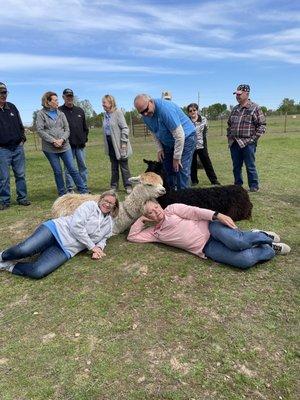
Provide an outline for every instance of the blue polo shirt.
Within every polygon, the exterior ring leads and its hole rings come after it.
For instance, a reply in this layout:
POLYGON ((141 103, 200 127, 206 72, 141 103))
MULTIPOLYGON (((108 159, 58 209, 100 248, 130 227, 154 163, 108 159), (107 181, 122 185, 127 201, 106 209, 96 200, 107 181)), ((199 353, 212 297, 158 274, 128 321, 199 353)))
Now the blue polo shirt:
POLYGON ((172 133, 178 126, 182 126, 186 138, 195 133, 195 127, 188 116, 183 112, 181 108, 171 101, 162 99, 154 99, 155 107, 154 113, 152 117, 143 116, 143 120, 146 125, 150 131, 154 133, 161 143, 166 146, 173 147, 175 143, 172 133))

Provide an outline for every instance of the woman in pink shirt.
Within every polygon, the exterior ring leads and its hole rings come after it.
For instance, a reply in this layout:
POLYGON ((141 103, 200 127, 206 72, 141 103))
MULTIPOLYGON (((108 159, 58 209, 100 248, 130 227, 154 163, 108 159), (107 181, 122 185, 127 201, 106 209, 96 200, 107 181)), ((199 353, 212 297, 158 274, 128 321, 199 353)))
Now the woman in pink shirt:
POLYGON ((283 243, 279 243, 280 239, 277 233, 257 230, 249 231, 242 231, 238 229, 234 222, 230 217, 220 213, 209 210, 182 204, 173 204, 164 209, 155 201, 151 200, 145 203, 143 215, 132 225, 127 239, 132 242, 140 243, 153 242, 162 243, 183 249, 203 258, 207 257, 217 262, 226 264, 243 269, 249 268, 259 262, 269 260, 277 254, 286 254, 290 252, 290 247, 283 243), (145 222, 156 222, 154 226, 146 228, 145 222))

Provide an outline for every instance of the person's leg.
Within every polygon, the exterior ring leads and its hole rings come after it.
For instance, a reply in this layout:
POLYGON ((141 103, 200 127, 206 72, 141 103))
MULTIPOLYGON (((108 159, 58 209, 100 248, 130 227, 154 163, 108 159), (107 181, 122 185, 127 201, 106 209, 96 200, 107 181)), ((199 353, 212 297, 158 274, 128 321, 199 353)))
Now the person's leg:
POLYGON ((233 166, 234 184, 242 186, 243 184, 242 172, 243 158, 243 154, 242 150, 239 146, 236 141, 231 145, 230 150, 233 166))
POLYGON ((194 134, 185 139, 185 141, 181 159, 182 168, 180 168, 179 172, 177 175, 177 181, 178 183, 177 188, 180 189, 184 189, 189 187, 190 185, 190 179, 191 167, 192 159, 195 148, 195 136, 194 134))
POLYGON ((129 179, 131 176, 128 163, 128 159, 122 159, 118 161, 120 162, 119 163, 121 171, 124 188, 131 188, 132 186, 132 185, 129 180, 129 179))
POLYGON ((65 194, 66 194, 65 183, 63 177, 63 171, 61 166, 60 161, 59 153, 52 153, 43 151, 48 160, 53 170, 57 189, 59 197, 65 194))
POLYGON ((257 147, 256 143, 251 143, 246 146, 243 150, 243 156, 246 168, 248 181, 248 185, 250 189, 258 189, 259 185, 258 174, 256 169, 255 160, 256 147, 257 147))
POLYGON ((10 167, 12 160, 12 151, 3 147, 0 147, 0 204, 3 205, 9 206, 10 204, 10 167))
POLYGON ((44 225, 40 225, 31 236, 30 236, 23 241, 15 245, 10 247, 2 252, 1 255, 2 260, 5 261, 17 260, 31 256, 41 252, 48 247, 56 243, 56 239, 48 228, 44 225))
POLYGON ((241 269, 245 269, 249 268, 253 266, 259 262, 266 261, 271 259, 275 256, 275 252, 269 244, 262 244, 258 246, 243 250, 239 251, 235 251, 230 249, 223 243, 211 237, 205 246, 203 251, 207 257, 217 262, 224 264, 230 265, 241 269))
POLYGON ((72 152, 70 148, 69 150, 65 151, 66 152, 59 153, 59 157, 62 159, 64 164, 72 178, 75 184, 77 189, 81 194, 86 193, 87 193, 87 191, 84 186, 83 182, 80 175, 78 171, 75 167, 72 152))
POLYGON ((58 268, 68 260, 68 258, 57 242, 44 250, 35 261, 31 262, 18 262, 14 267, 11 272, 17 275, 26 276, 35 279, 40 279, 48 275, 58 268))
MULTIPOLYGON (((64 164, 64 169, 66 185, 67 191, 70 192, 74 189, 75 184, 65 165, 64 164)), ((75 159, 75 148, 71 148, 73 158, 73 162, 75 159)))
POLYGON ((204 149, 199 149, 199 157, 202 163, 204 169, 208 178, 212 184, 219 184, 218 180, 213 167, 209 156, 208 151, 206 147, 202 148, 204 149))
POLYGON ((166 179, 169 186, 171 190, 175 190, 179 188, 177 188, 176 178, 176 174, 173 169, 173 157, 174 151, 173 147, 163 146, 164 156, 163 163, 163 167, 166 175, 166 179))
POLYGON ((88 177, 88 171, 86 163, 86 155, 85 148, 75 148, 75 157, 77 162, 78 168, 79 173, 82 179, 85 189, 88 190, 88 183, 87 185, 88 177))
POLYGON ((24 146, 20 145, 15 148, 13 152, 12 163, 12 167, 15 178, 17 197, 17 201, 20 202, 27 200, 27 189, 25 175, 25 161, 24 146))
POLYGON ((267 244, 271 246, 273 241, 266 233, 262 232, 242 231, 238 229, 233 229, 217 221, 209 222, 209 230, 211 235, 214 239, 219 241, 223 243, 227 248, 232 250, 237 251, 248 249, 254 246, 263 244, 267 244))
POLYGON ((118 189, 119 181, 119 162, 116 157, 114 149, 112 142, 112 140, 110 136, 107 136, 106 138, 108 146, 110 162, 111 162, 111 180, 110 185, 112 189, 118 189))
POLYGON ((196 149, 193 154, 191 166, 191 180, 192 184, 198 184, 199 182, 197 174, 197 160, 198 154, 200 151, 200 149, 196 149))

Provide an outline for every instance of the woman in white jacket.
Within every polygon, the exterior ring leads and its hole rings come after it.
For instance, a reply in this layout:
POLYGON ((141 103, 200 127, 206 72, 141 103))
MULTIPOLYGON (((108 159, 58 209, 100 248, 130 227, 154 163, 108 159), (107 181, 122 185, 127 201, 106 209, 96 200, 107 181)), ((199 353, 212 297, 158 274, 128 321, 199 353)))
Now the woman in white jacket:
POLYGON ((103 131, 105 151, 109 156, 111 164, 111 181, 110 185, 112 190, 117 190, 119 182, 119 166, 121 171, 124 188, 128 194, 132 192, 132 186, 129 180, 130 176, 130 172, 128 164, 128 157, 132 155, 132 150, 129 138, 129 130, 123 112, 117 109, 115 100, 112 95, 105 95, 102 99, 102 105, 105 112, 103 122, 103 131))
POLYGON ((117 216, 119 209, 119 203, 115 193, 109 191, 103 193, 100 197, 98 204, 94 201, 87 201, 77 208, 73 215, 49 220, 40 225, 33 234, 22 242, 7 249, 0 253, 0 270, 5 270, 14 274, 39 279, 44 277, 52 272, 63 264, 70 258, 85 249, 92 250, 92 259, 101 259, 105 254, 103 250, 106 244, 106 240, 112 235, 113 222, 113 218, 117 216), (18 260, 40 253, 38 257, 35 261, 19 262, 18 260))

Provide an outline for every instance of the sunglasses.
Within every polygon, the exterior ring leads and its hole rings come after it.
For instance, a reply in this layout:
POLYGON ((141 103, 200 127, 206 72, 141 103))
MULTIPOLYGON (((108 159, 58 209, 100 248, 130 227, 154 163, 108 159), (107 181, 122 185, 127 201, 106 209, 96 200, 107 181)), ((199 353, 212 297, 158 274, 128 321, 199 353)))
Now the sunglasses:
POLYGON ((0 95, 5 95, 9 92, 7 91, 2 91, 1 90, 0 95))
POLYGON ((147 107, 143 110, 139 112, 139 114, 144 115, 146 113, 148 113, 149 109, 149 105, 150 101, 148 101, 148 103, 147 107))
POLYGON ((196 109, 189 109, 188 112, 189 113, 194 112, 199 110, 196 109))

